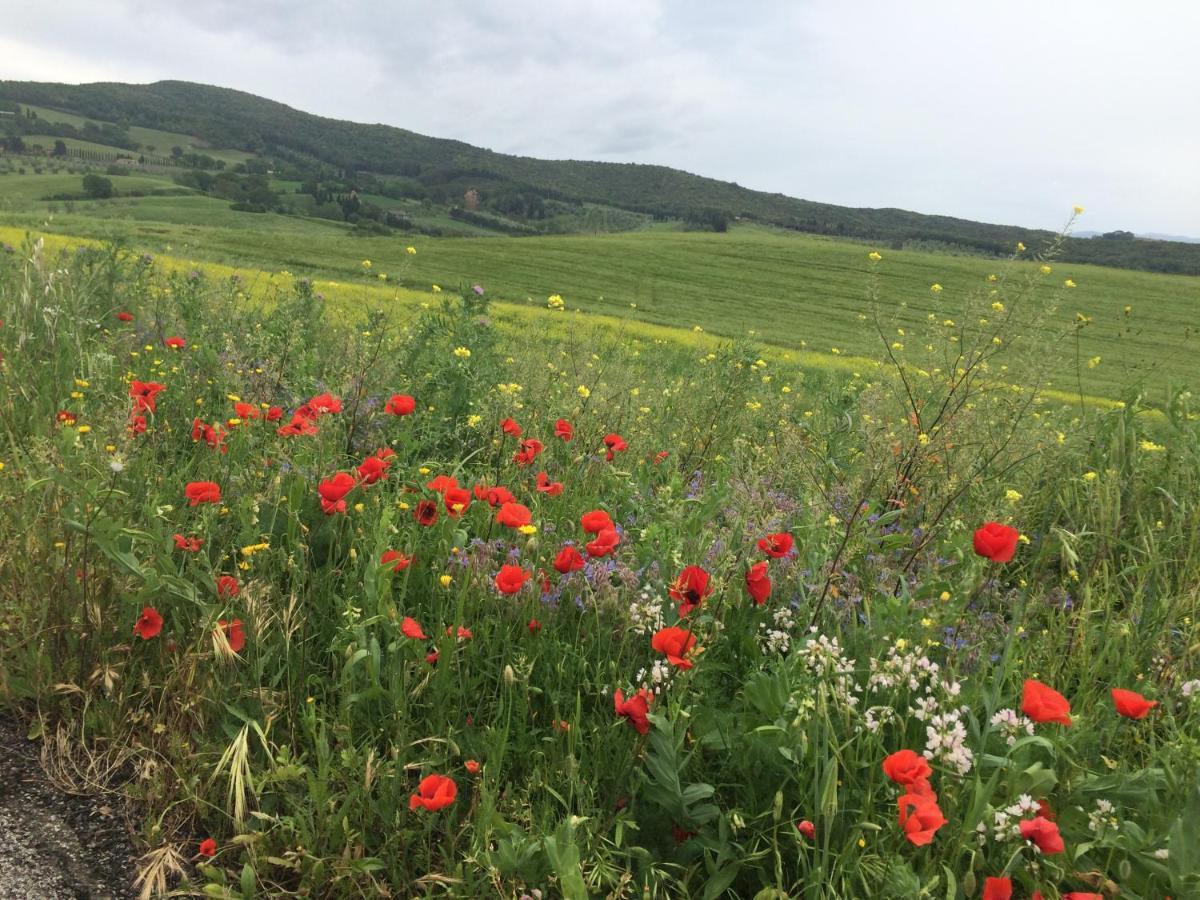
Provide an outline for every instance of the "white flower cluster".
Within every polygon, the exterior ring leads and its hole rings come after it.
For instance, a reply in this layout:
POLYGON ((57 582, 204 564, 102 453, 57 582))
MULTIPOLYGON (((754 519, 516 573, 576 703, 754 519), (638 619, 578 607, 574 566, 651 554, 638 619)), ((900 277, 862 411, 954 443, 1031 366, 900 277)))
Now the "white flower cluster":
POLYGON ((1193 697, 1200 697, 1200 679, 1194 679, 1184 683, 1181 687, 1181 693, 1184 698, 1189 699, 1193 697))
POLYGON ((991 718, 990 722, 991 726, 998 729, 1005 739, 1008 746, 1012 747, 1022 735, 1034 735, 1034 723, 1026 717, 1009 708, 998 710, 991 718))
POLYGON ((973 766, 973 753, 966 745, 967 731, 960 718, 969 708, 964 706, 944 710, 933 715, 926 726, 927 738, 926 748, 923 754, 927 759, 940 761, 956 769, 960 776, 968 775, 973 766))
POLYGON ((636 598, 631 602, 627 615, 630 631, 639 635, 651 634, 659 630, 664 626, 662 598, 654 593, 649 587, 643 587, 636 598))
POLYGON ((874 706, 867 709, 864 714, 864 725, 867 731, 874 733, 878 733, 882 726, 896 719, 896 713, 894 708, 890 706, 874 706))
POLYGON ((853 681, 855 661, 844 656, 838 640, 824 635, 817 634, 815 627, 810 631, 817 636, 805 641, 801 653, 811 671, 820 677, 829 679, 835 697, 848 707, 855 707, 860 699, 855 694, 861 692, 861 687, 853 681))
POLYGON ((773 615, 773 625, 769 628, 766 622, 759 625, 761 632, 758 637, 760 648, 764 654, 785 654, 789 651, 791 643, 791 630, 794 626, 794 614, 789 606, 781 606, 776 609, 773 615))
MULTIPOLYGON (((1038 815, 1041 809, 1029 794, 1021 794, 1014 804, 999 810, 995 810, 993 814, 992 839, 999 843, 1020 839, 1020 821, 1038 815)), ((987 841, 987 825, 982 821, 976 826, 977 838, 981 846, 987 841)))
POLYGON ((1097 834, 1106 829, 1117 829, 1119 825, 1119 820, 1114 813, 1114 807, 1112 803, 1106 800, 1101 799, 1096 801, 1096 808, 1088 815, 1088 829, 1097 834))
POLYGON ((940 666, 923 655, 919 656, 915 653, 903 653, 894 646, 889 649, 888 656, 882 661, 874 658, 870 660, 870 675, 867 686, 869 690, 874 691, 893 688, 899 685, 906 685, 910 691, 917 691, 923 684, 932 680, 940 671, 940 666))
POLYGON ((650 690, 653 694, 659 695, 670 683, 674 670, 664 659, 656 659, 649 670, 644 668, 639 670, 636 676, 636 680, 640 687, 650 690))

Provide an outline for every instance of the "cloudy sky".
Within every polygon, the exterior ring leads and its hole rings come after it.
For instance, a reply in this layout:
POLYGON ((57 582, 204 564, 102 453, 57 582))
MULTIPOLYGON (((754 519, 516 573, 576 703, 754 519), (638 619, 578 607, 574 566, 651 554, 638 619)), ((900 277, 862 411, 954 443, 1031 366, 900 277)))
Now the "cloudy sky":
POLYGON ((0 0, 0 78, 66 81, 185 79, 246 90, 325 116, 391 124, 521 155, 662 163, 764 190, 850 206, 891 206, 1010 224, 1059 227, 1074 202, 1088 208, 1080 227, 1200 235, 1200 119, 1198 109, 1200 4, 1194 0, 1010 0, 1006 2, 858 0, 239 0, 56 0, 51 4, 0 0))

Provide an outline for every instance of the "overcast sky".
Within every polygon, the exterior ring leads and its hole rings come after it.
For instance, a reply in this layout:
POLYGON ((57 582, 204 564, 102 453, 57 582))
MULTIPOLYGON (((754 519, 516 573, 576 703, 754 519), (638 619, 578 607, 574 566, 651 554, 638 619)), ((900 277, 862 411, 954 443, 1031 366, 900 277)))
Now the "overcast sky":
POLYGON ((534 156, 659 163, 765 190, 849 206, 890 206, 1010 224, 1058 228, 1075 202, 1088 208, 1079 228, 1200 235, 1200 52, 1200 3, 1195 0, 1012 0, 1008 2, 831 0, 285 0, 56 0, 52 3, 0 0, 0 78, 67 81, 183 79, 242 89, 326 116, 390 124, 508 152, 534 156))

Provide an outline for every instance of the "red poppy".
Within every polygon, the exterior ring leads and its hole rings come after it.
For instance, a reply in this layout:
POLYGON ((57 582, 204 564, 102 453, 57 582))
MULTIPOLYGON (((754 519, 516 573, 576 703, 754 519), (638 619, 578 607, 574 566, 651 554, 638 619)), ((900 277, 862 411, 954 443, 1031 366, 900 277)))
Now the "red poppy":
POLYGON ((430 652, 426 656, 426 663, 430 665, 434 665, 438 662, 439 656, 439 652, 435 650, 430 652))
POLYGON ((481 770, 481 766, 479 762, 473 759, 469 759, 464 762, 464 767, 468 773, 473 775, 478 774, 481 770))
POLYGON ((575 547, 571 546, 565 546, 556 557, 553 563, 553 567, 560 573, 565 574, 584 568, 586 563, 583 557, 575 547))
POLYGON ((680 616, 686 616, 703 602, 712 592, 709 573, 700 567, 692 565, 687 567, 682 571, 669 588, 669 596, 673 599, 680 602, 680 616))
POLYGON ((385 478, 391 463, 390 457, 394 455, 389 449, 386 455, 381 455, 385 452, 381 450, 373 455, 366 457, 356 470, 360 480, 363 484, 370 485, 374 484, 385 478))
POLYGON ((538 473, 536 487, 537 490, 550 496, 560 496, 563 492, 563 484, 560 482, 551 482, 546 472, 542 471, 538 473))
POLYGON ((528 622, 527 627, 529 633, 535 635, 540 632, 542 625, 535 617, 528 622))
POLYGON ((130 313, 125 311, 121 311, 116 314, 116 318, 120 321, 125 322, 131 322, 134 320, 134 316, 130 313))
POLYGON ((513 458, 514 462, 523 467, 533 462, 536 458, 544 449, 544 445, 538 440, 532 438, 521 441, 520 448, 513 458))
POLYGON ((1137 692, 1113 687, 1111 694, 1116 710, 1120 715, 1130 719, 1139 720, 1143 719, 1154 706, 1158 705, 1157 701, 1150 701, 1137 692))
POLYGON ((607 449, 606 460, 611 462, 614 458, 615 454, 619 452, 623 452, 627 450, 627 445, 620 435, 614 433, 610 433, 604 437, 603 441, 607 449))
POLYGON ((246 638, 244 629, 240 619, 235 619, 230 622, 223 620, 218 620, 218 628, 223 631, 231 650, 235 653, 240 653, 245 646, 246 638))
POLYGON ((652 639, 652 648, 666 656, 669 663, 682 669, 689 669, 693 667, 692 661, 688 658, 691 654, 696 643, 696 639, 688 630, 674 626, 670 626, 657 631, 652 639))
POLYGON ((145 606, 134 626, 133 631, 144 640, 152 639, 160 633, 163 623, 163 618, 153 606, 145 606))
POLYGON ((412 396, 404 394, 393 394, 384 406, 385 412, 395 416, 406 416, 412 414, 415 409, 415 400, 412 396))
POLYGON ((198 418, 194 418, 191 433, 191 437, 194 442, 203 441, 208 444, 210 448, 219 450, 224 453, 229 449, 223 445, 227 436, 226 432, 218 425, 209 426, 198 418))
POLYGON ((930 766, 924 757, 909 749, 902 749, 891 754, 883 761, 882 768, 885 774, 895 783, 904 786, 908 786, 928 779, 932 773, 930 766))
POLYGON ((288 437, 295 436, 304 436, 317 434, 319 430, 308 417, 303 415, 298 410, 293 416, 289 423, 277 428, 277 434, 288 437))
POLYGON ((770 596, 772 589, 772 583, 768 575, 768 564, 765 560, 751 566, 745 576, 746 589, 755 603, 761 607, 770 596))
POLYGON ((216 578, 216 589, 218 598, 229 598, 237 596, 240 592, 240 587, 236 577, 228 575, 224 575, 216 578))
POLYGON ((507 502, 502 505, 497 513, 496 520, 499 524, 515 529, 531 524, 532 518, 530 510, 522 504, 511 502, 507 502))
POLYGON ((469 507, 472 500, 471 493, 465 489, 461 488, 453 488, 446 491, 443 495, 443 503, 448 513, 452 516, 461 516, 469 507))
POLYGON ((182 349, 187 346, 187 342, 183 338, 175 336, 164 339, 164 345, 171 349, 182 349))
POLYGON ((189 502, 189 506, 193 507, 201 503, 211 503, 216 504, 221 502, 221 493, 219 485, 213 482, 191 482, 185 486, 185 495, 189 502))
POLYGON ((439 512, 436 503, 430 500, 423 500, 418 503, 413 512, 414 518, 419 524, 426 527, 434 525, 438 521, 439 512))
POLYGON ((619 533, 614 528, 603 529, 596 535, 594 540, 588 542, 584 547, 590 557, 603 557, 613 552, 620 543, 619 533))
POLYGON ((794 546, 794 539, 790 534, 783 532, 768 535, 757 542, 758 549, 773 558, 783 558, 791 552, 794 546))
POLYGON ((455 782, 446 776, 432 774, 423 778, 418 787, 418 791, 410 797, 410 810, 421 808, 431 811, 436 811, 448 806, 455 801, 457 794, 457 788, 455 782))
POLYGON ((815 840, 815 824, 809 820, 804 820, 796 824, 797 831, 808 840, 815 840))
POLYGON ((669 457, 669 451, 660 451, 654 455, 654 461, 656 465, 660 464, 669 457))
POLYGON ((391 566, 393 572, 397 573, 402 571, 412 563, 413 559, 396 550, 390 549, 381 554, 380 564, 384 566, 391 566))
POLYGON ((1017 545, 1019 533, 1016 529, 996 522, 987 522, 974 533, 973 546, 976 554, 997 563, 1007 563, 1013 558, 1017 545))
MULTIPOLYGON (((1061 895, 1061 900, 1106 900, 1105 895, 1092 892, 1069 892, 1061 895)), ((1033 899, 1036 900, 1041 900, 1040 894, 1033 899)), ((1165 899, 1170 900, 1170 896, 1165 899)))
POLYGON ((1007 877, 987 877, 985 883, 982 895, 982 900, 1011 900, 1013 888, 1011 879, 1007 877))
POLYGON ((253 404, 239 401, 234 403, 234 408, 235 416, 243 420, 257 420, 260 416, 259 409, 253 404))
POLYGON ((1037 680, 1027 679, 1024 683, 1023 689, 1022 710, 1026 716, 1038 723, 1058 723, 1068 727, 1073 723, 1069 715, 1070 705, 1063 695, 1037 680))
POLYGON ((906 793, 898 799, 899 815, 899 823, 909 841, 916 846, 923 846, 931 843, 937 830, 948 822, 936 802, 926 797, 906 793))
POLYGON ((614 708, 617 716, 626 718, 639 734, 645 735, 650 730, 650 723, 647 717, 649 707, 653 700, 653 695, 644 688, 640 688, 636 693, 630 695, 627 700, 621 688, 614 691, 614 708))
POLYGON ((344 513, 346 509, 345 497, 355 486, 356 482, 354 477, 346 472, 338 472, 333 477, 320 481, 318 488, 322 510, 327 515, 331 515, 337 512, 344 513))
POLYGON ((198 855, 208 858, 215 856, 217 849, 216 841, 211 837, 202 841, 198 847, 198 855))
POLYGON ((504 433, 516 437, 520 437, 522 430, 521 426, 514 420, 510 417, 501 421, 501 428, 504 433))
POLYGON ((282 408, 278 406, 270 406, 265 415, 266 420, 272 422, 280 420, 282 418, 283 412, 282 408))
POLYGON ((581 518, 581 524, 584 531, 590 534, 594 534, 606 529, 610 529, 614 528, 614 524, 609 514, 603 510, 594 510, 584 514, 581 518))
POLYGON ((556 422, 554 430, 555 436, 560 438, 565 442, 569 442, 573 437, 573 427, 570 422, 560 417, 556 422))
POLYGON ((1064 851, 1065 846, 1060 834, 1057 824, 1037 815, 1034 819, 1023 820, 1018 824, 1022 838, 1035 844, 1043 854, 1056 854, 1064 851))
POLYGON ((155 382, 145 382, 134 380, 130 383, 129 396, 134 400, 134 411, 140 413, 147 410, 153 413, 156 409, 156 396, 165 389, 165 385, 155 382))
POLYGON ((444 493, 448 490, 458 488, 458 484, 457 479, 452 476, 444 475, 438 475, 425 484, 427 489, 440 493, 444 493))
POLYGON ((427 636, 417 621, 410 617, 405 617, 402 622, 401 629, 403 634, 410 639, 419 640, 426 640, 427 636))
POLYGON ((127 429, 132 435, 145 434, 147 427, 147 422, 144 415, 131 414, 127 429))
POLYGON ((506 503, 516 502, 516 497, 504 486, 490 487, 483 484, 476 484, 473 489, 474 496, 479 500, 486 500, 492 508, 497 508, 506 503))
POLYGON ((203 540, 195 537, 189 537, 177 533, 173 535, 175 548, 185 552, 198 552, 201 548, 203 544, 203 540))
POLYGON ((342 412, 342 403, 340 399, 328 393, 323 393, 313 397, 305 404, 308 414, 314 418, 326 414, 334 414, 342 412))
POLYGON ((531 573, 517 565, 502 565, 500 570, 495 577, 495 585, 500 592, 509 595, 517 593, 531 577, 531 573))
POLYGON ((1056 821, 1057 816, 1047 800, 1042 799, 1037 801, 1038 810, 1038 814, 1050 821, 1056 821))
POLYGON ((473 637, 473 633, 468 629, 460 625, 456 628, 449 626, 445 629, 448 636, 456 636, 458 640, 469 640, 473 637))

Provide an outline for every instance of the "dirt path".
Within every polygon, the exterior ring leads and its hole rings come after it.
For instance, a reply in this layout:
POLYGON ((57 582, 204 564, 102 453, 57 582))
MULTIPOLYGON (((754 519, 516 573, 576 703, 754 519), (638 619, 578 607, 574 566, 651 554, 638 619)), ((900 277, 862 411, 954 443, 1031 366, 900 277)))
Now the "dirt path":
POLYGON ((28 741, 19 726, 8 718, 0 718, 0 900, 67 900, 135 897, 132 887, 134 853, 122 822, 104 800, 66 794, 48 781, 38 761, 39 743, 28 741))

